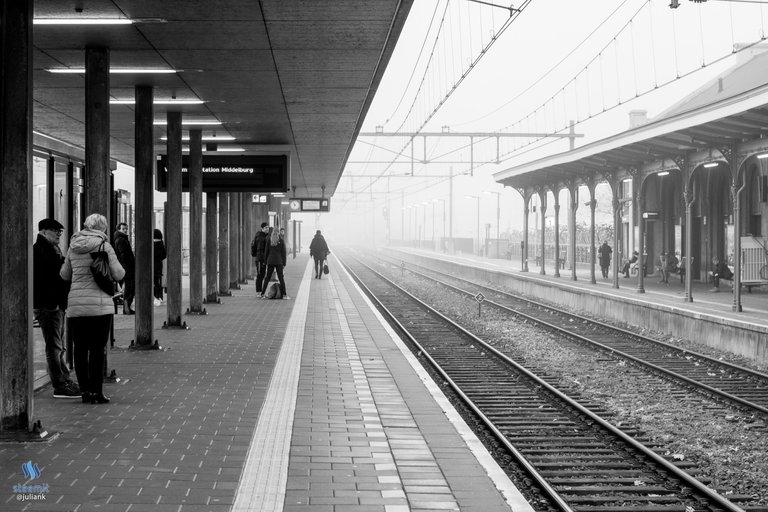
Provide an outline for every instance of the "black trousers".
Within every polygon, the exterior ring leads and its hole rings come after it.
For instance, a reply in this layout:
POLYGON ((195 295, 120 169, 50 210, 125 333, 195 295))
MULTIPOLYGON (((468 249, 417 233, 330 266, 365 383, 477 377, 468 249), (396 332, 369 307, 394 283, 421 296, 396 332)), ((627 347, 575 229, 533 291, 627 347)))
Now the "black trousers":
POLYGON ((124 294, 123 299, 125 308, 129 307, 133 302, 135 295, 135 276, 125 278, 123 283, 124 289, 124 294))
POLYGON ((153 276, 153 296, 157 299, 163 300, 162 274, 153 276))
POLYGON ((267 265, 267 272, 265 278, 263 282, 263 287, 265 292, 274 270, 276 272, 279 282, 280 290, 283 296, 287 295, 286 294, 286 288, 283 273, 283 265, 267 265))
POLYGON ((261 294, 264 290, 264 280, 266 273, 266 262, 256 261, 257 272, 256 281, 256 292, 261 294))
POLYGON ((75 371, 80 389, 84 392, 97 393, 102 393, 105 351, 110 332, 113 315, 108 315, 70 318, 70 325, 74 346, 73 352, 75 367, 75 371))
POLYGON ((315 277, 319 279, 322 275, 323 271, 323 266, 325 259, 325 258, 319 259, 321 258, 315 257, 314 256, 315 272, 315 277))

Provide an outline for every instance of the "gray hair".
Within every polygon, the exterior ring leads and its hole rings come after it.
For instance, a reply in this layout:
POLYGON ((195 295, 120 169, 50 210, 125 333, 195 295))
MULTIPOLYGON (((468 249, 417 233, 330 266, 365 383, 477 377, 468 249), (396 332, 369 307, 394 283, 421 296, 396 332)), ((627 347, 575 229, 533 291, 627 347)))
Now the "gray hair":
POLYGON ((106 233, 107 229, 107 220, 105 216, 97 213, 95 213, 88 216, 85 220, 83 224, 86 229, 95 230, 100 231, 106 233))

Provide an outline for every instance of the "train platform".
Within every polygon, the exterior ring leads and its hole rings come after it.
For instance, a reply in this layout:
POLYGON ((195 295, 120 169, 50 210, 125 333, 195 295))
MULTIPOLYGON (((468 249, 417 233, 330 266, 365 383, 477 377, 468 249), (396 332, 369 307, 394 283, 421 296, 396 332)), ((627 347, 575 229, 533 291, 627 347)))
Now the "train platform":
MULTIPOLYGON (((53 399, 49 385, 35 392, 34 416, 50 434, 49 440, 23 444, 0 444, 0 476, 6 491, 0 500, 0 510, 140 512, 295 511, 330 511, 392 512, 441 510, 526 512, 532 510, 450 404, 343 269, 331 259, 331 275, 316 281, 307 255, 299 255, 285 267, 289 300, 258 300, 253 281, 217 304, 206 305, 207 316, 184 316, 190 329, 155 329, 160 351, 133 351, 128 348, 133 334, 133 316, 115 316, 115 348, 110 351, 109 364, 121 380, 104 386, 112 402, 102 405, 82 404, 80 400, 53 399), (28 479, 22 468, 40 468, 28 479)), ((163 325, 165 307, 156 307, 154 325, 163 325)))
MULTIPOLYGON (((581 311, 605 318, 695 341, 711 347, 745 357, 763 369, 768 367, 768 287, 756 286, 748 290, 743 286, 741 295, 742 311, 734 311, 734 293, 729 281, 721 281, 718 292, 713 292, 712 282, 694 280, 692 284, 691 301, 685 301, 685 288, 678 275, 671 275, 667 283, 661 283, 658 273, 645 276, 642 294, 638 290, 638 279, 636 275, 627 278, 619 275, 619 288, 614 288, 613 272, 606 278, 601 277, 599 265, 595 270, 595 284, 591 283, 590 265, 578 264, 576 270, 576 282, 571 279, 572 271, 568 268, 560 270, 560 277, 555 277, 553 266, 546 266, 542 275, 540 266, 529 264, 528 272, 522 272, 520 260, 493 259, 466 254, 453 255, 415 248, 395 247, 389 249, 389 253, 406 261, 430 260, 462 265, 467 269, 476 269, 513 276, 506 284, 519 287, 519 291, 581 311)), ((468 272, 480 280, 489 279, 490 274, 479 272, 468 272)))

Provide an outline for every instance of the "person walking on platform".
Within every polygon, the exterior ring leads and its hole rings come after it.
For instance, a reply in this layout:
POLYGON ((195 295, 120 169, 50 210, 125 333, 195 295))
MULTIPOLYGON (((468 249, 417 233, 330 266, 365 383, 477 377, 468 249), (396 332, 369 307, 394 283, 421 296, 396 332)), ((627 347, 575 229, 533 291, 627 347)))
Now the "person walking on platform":
POLYGON ((53 389, 53 398, 79 398, 81 395, 79 387, 70 379, 70 372, 66 362, 64 332, 65 314, 69 289, 69 283, 61 278, 60 272, 64 259, 59 245, 59 241, 64 228, 59 222, 51 218, 45 218, 38 223, 39 234, 33 248, 33 314, 41 329, 44 339, 48 373, 53 389))
POLYGON ((167 258, 166 248, 163 239, 163 235, 160 229, 155 228, 153 232, 153 284, 154 306, 161 306, 163 303, 163 286, 162 282, 163 274, 163 261, 167 258))
POLYGON ((110 335, 114 308, 111 294, 102 290, 95 280, 91 267, 93 260, 92 253, 102 251, 107 253, 110 272, 113 280, 118 281, 124 278, 125 272, 108 240, 106 218, 99 214, 92 214, 85 219, 84 229, 72 236, 69 249, 59 275, 66 281, 71 281, 71 286, 68 296, 68 306, 67 315, 70 319, 70 325, 74 346, 75 371, 82 394, 82 403, 106 403, 110 401, 102 391, 104 356, 106 345, 110 335))
POLYGON ((320 279, 322 278, 324 262, 330 252, 327 244, 319 229, 317 231, 310 245, 310 256, 314 259, 315 271, 315 278, 320 279))
POLYGON ((608 278, 608 272, 610 264, 612 251, 611 247, 608 244, 605 240, 598 250, 599 257, 599 261, 603 278, 608 278))
POLYGON ((125 272, 125 276, 123 280, 123 314, 131 315, 136 313, 131 307, 135 294, 135 257, 131 247, 128 235, 128 227, 126 223, 122 222, 117 225, 117 230, 114 235, 114 249, 118 259, 125 272))
POLYGON ((262 284, 262 289, 261 298, 266 298, 265 294, 267 286, 272 276, 273 272, 276 272, 279 282, 279 286, 282 299, 288 300, 290 298, 286 293, 286 289, 283 270, 287 262, 285 242, 280 238, 278 229, 273 229, 266 247, 265 256, 267 267, 266 275, 262 284))
POLYGON ((262 294, 266 283, 264 279, 266 272, 266 250, 269 238, 268 236, 269 230, 268 222, 262 222, 261 227, 259 232, 257 232, 252 243, 252 256, 253 256, 257 271, 256 282, 256 290, 257 294, 262 294))

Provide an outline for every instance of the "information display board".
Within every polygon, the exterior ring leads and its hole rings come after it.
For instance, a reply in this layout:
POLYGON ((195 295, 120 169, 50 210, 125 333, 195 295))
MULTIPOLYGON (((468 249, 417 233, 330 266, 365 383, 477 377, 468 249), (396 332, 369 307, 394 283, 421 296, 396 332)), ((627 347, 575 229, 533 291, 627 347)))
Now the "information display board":
POLYGON ((330 212, 330 198, 290 198, 289 203, 290 212, 330 212))
MULTIPOLYGON (((276 192, 287 192, 290 187, 290 178, 289 159, 288 155, 202 155, 202 188, 204 192, 255 192, 259 193, 276 192)), ((156 187, 158 191, 167 192, 167 167, 168 163, 166 155, 160 155, 157 161, 157 174, 156 187)), ((182 155, 182 191, 189 191, 189 155, 182 155)))

